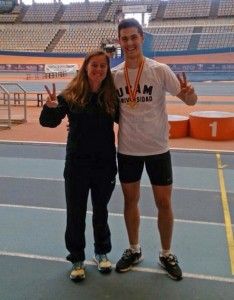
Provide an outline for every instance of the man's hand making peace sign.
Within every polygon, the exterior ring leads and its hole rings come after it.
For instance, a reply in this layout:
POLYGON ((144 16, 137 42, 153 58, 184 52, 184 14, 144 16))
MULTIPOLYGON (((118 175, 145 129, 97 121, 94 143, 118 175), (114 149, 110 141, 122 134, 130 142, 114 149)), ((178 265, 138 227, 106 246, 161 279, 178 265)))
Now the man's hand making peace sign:
POLYGON ((178 81, 179 79, 181 91, 180 92, 177 96, 179 98, 188 105, 194 105, 197 101, 197 95, 194 90, 193 86, 189 83, 188 84, 186 76, 184 72, 182 72, 182 76, 178 74, 177 75, 178 81))
POLYGON ((56 87, 54 83, 52 85, 52 93, 46 84, 45 86, 44 86, 49 96, 46 98, 46 102, 45 104, 50 108, 55 108, 59 105, 58 104, 56 96, 56 87))

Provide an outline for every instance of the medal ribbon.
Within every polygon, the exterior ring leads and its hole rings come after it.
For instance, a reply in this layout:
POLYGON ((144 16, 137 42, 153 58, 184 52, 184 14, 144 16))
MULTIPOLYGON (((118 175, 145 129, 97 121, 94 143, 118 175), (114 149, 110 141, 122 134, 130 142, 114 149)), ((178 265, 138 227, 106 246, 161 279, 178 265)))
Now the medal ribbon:
POLYGON ((144 62, 144 58, 140 65, 138 69, 136 79, 134 84, 134 88, 132 91, 129 78, 128 71, 126 64, 126 62, 124 68, 124 73, 126 82, 128 89, 129 95, 131 100, 129 104, 132 108, 133 107, 137 104, 136 100, 137 90, 141 76, 143 70, 144 62))

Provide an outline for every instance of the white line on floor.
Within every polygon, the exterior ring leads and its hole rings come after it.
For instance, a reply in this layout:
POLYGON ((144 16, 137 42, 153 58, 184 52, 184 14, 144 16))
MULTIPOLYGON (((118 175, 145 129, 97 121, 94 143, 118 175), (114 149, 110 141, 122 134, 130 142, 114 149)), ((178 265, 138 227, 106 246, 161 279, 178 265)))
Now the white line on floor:
MULTIPOLYGON (((20 141, 4 140, 0 140, 0 143, 4 144, 8 144, 33 145, 43 145, 48 146, 46 145, 53 146, 61 146, 65 147, 66 145, 66 143, 60 142, 50 142, 32 141, 20 141)), ((209 149, 205 148, 204 149, 190 148, 171 147, 170 150, 175 151, 200 152, 214 153, 218 152, 227 153, 234 153, 234 151, 232 150, 213 149, 209 149)))
MULTIPOLYGON (((24 179, 34 180, 49 181, 60 182, 64 182, 64 179, 54 178, 46 178, 36 177, 18 176, 8 176, 2 175, 2 177, 0 173, 0 180, 1 178, 10 179, 24 179)), ((192 187, 186 188, 173 185, 173 190, 183 190, 196 191, 213 192, 221 192, 217 189, 206 189, 202 188, 202 190, 199 188, 190 188, 192 187)), ((141 184, 141 187, 147 187, 151 188, 151 185, 149 184, 141 184)), ((115 183, 117 184, 115 185, 120 186, 120 183, 118 182, 115 183)))
MULTIPOLYGON (((45 211, 57 212, 61 212, 65 213, 66 211, 65 209, 59 208, 44 207, 34 206, 21 205, 7 204, 0 204, 0 207, 8 208, 12 208, 31 209, 45 211)), ((181 223, 198 224, 205 225, 224 226, 224 224, 222 223, 210 222, 200 221, 188 220, 178 219, 174 219, 175 222, 181 223)), ((156 217, 148 216, 140 216, 141 219, 151 220, 156 221, 157 219, 156 217)), ((118 217, 123 217, 123 214, 117 213, 113 213, 109 212, 109 216, 118 217)), ((92 211, 87 211, 87 214, 92 214, 92 211)))
MULTIPOLYGON (((68 263, 65 259, 60 257, 46 256, 37 255, 31 254, 14 252, 0 251, 0 256, 7 256, 12 257, 25 258, 39 260, 50 261, 68 263)), ((214 281, 229 283, 234 283, 234 278, 225 277, 217 276, 213 276, 201 274, 185 273, 183 273, 183 277, 194 279, 196 279, 214 281)), ((152 273, 159 274, 165 274, 165 271, 157 269, 149 268, 138 267, 134 267, 132 270, 136 272, 152 273)), ((95 263, 91 261, 86 261, 84 262, 88 265, 95 265, 95 263)), ((115 267, 114 263, 112 267, 115 267)))

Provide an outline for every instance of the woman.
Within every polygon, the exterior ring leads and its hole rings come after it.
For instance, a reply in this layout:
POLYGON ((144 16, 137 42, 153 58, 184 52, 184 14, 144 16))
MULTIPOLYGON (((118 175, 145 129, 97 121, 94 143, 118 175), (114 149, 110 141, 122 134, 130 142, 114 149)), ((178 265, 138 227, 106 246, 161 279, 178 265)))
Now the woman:
POLYGON ((118 107, 115 89, 110 69, 110 64, 109 59, 105 52, 101 51, 96 51, 87 55, 79 72, 76 76, 56 99, 56 92, 54 83, 52 93, 46 85, 45 87, 49 95, 40 116, 40 125, 47 127, 55 127, 59 125, 64 117, 67 116, 69 121, 69 131, 67 141, 65 167, 64 171, 65 185, 65 190, 67 209, 67 222, 65 236, 66 247, 69 252, 67 259, 72 262, 73 266, 70 275, 70 279, 74 281, 82 281, 85 277, 85 267, 84 263, 85 257, 85 223, 87 207, 87 203, 89 191, 91 191, 91 198, 93 209, 93 215, 92 219, 94 238, 94 259, 100 272, 108 274, 111 270, 111 263, 106 255, 111 251, 111 236, 108 224, 108 212, 107 207, 111 196, 115 186, 115 177, 117 172, 116 161, 116 154, 113 125, 114 121, 118 120, 118 107))

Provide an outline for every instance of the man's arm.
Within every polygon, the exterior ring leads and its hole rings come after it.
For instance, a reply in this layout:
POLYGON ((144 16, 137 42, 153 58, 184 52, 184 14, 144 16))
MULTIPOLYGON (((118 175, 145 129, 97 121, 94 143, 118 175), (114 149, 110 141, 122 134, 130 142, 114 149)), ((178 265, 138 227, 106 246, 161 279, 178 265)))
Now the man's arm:
POLYGON ((192 85, 191 84, 187 82, 187 79, 185 74, 183 71, 182 76, 182 77, 179 75, 177 75, 178 81, 179 79, 181 89, 180 93, 176 95, 179 99, 180 99, 186 104, 191 106, 196 104, 197 100, 197 94, 196 94, 194 89, 192 85))

